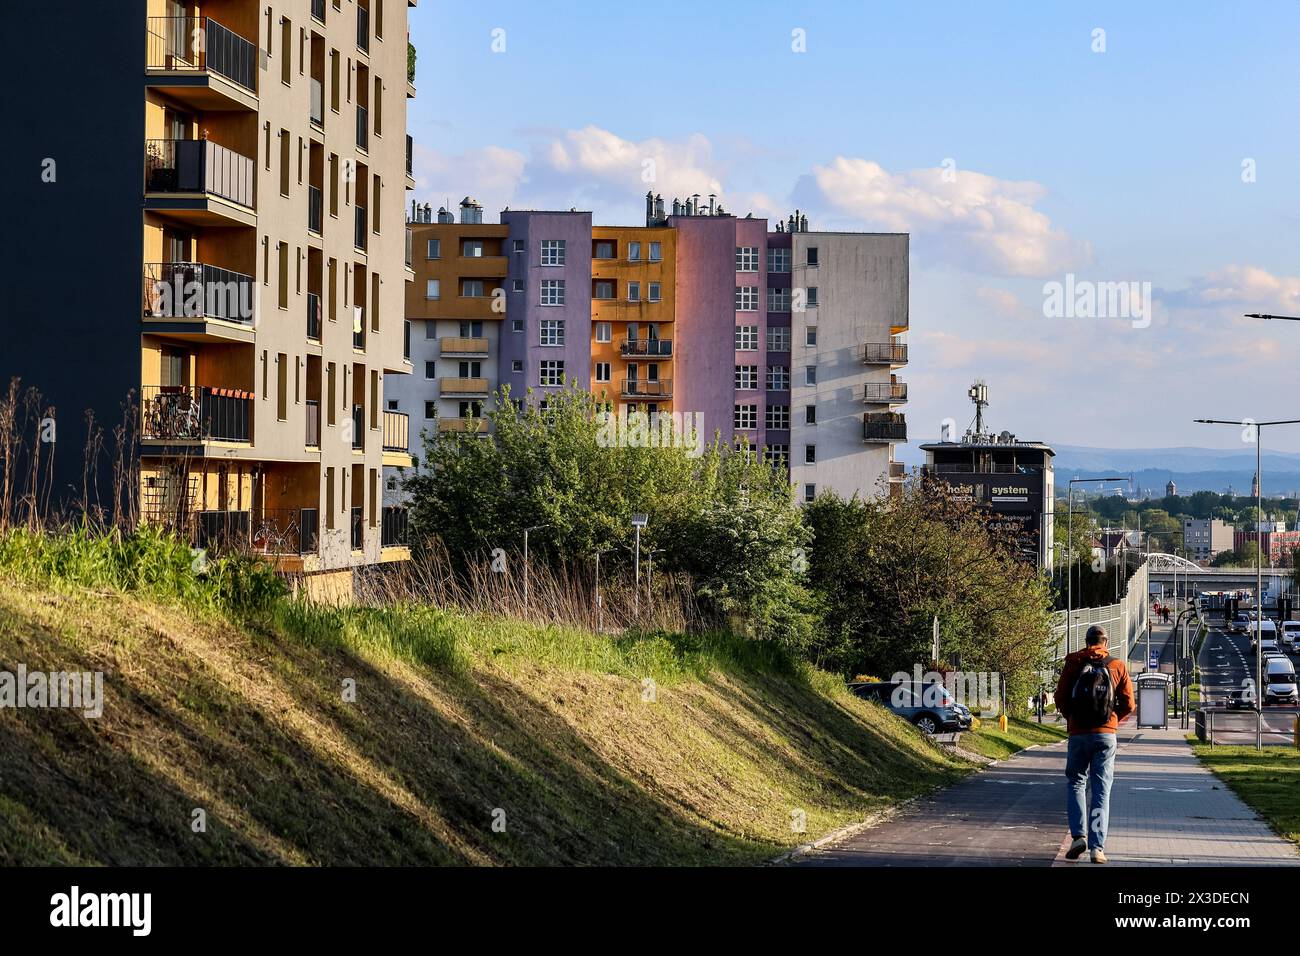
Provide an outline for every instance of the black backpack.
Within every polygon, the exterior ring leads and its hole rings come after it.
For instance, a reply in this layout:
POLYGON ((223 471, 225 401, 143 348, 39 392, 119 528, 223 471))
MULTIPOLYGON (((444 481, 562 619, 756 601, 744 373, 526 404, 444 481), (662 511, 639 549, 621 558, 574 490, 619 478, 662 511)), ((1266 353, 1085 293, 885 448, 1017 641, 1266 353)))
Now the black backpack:
POLYGON ((1069 716, 1076 725, 1089 728, 1102 726, 1109 721, 1114 711, 1114 692, 1113 679, 1108 665, 1116 659, 1109 656, 1101 660, 1086 660, 1072 690, 1069 716))

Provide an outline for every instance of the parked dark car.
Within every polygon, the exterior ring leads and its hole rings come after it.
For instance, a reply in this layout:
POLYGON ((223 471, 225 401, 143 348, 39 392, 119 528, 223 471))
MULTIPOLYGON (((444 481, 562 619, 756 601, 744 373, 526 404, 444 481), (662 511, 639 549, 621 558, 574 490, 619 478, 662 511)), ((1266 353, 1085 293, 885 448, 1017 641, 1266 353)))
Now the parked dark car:
POLYGON ((849 688, 856 696, 879 703, 910 722, 927 734, 969 730, 973 720, 971 711, 959 702, 940 684, 926 684, 918 688, 910 683, 849 683, 849 688))

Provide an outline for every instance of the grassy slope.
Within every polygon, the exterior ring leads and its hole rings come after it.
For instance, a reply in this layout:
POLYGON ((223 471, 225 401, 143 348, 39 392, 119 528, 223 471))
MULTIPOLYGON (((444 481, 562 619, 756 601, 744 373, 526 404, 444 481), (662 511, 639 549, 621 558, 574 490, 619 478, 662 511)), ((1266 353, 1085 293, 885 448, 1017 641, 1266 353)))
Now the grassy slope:
POLYGON ((1029 746, 1052 743, 1065 739, 1068 734, 1064 726, 1050 723, 1040 724, 1036 721, 1010 717, 1006 733, 999 730, 997 718, 983 720, 977 731, 962 734, 960 741, 961 748, 994 759, 1004 759, 1029 746))
POLYGON ((1285 747, 1271 746, 1258 753, 1254 747, 1222 746, 1211 747, 1191 738, 1193 751, 1228 787, 1265 819, 1282 837, 1300 844, 1300 807, 1296 801, 1297 789, 1300 785, 1300 751, 1285 747))
POLYGON ((881 709, 854 699, 827 676, 736 663, 735 657, 661 640, 618 644, 590 635, 429 611, 398 629, 382 614, 347 611, 284 617, 255 631, 137 594, 35 586, 0 577, 0 668, 104 670, 107 705, 102 720, 88 720, 66 711, 0 710, 0 863, 146 864, 741 863, 755 861, 855 820, 889 803, 952 781, 971 768, 881 709), (641 676, 658 680, 657 702, 643 702, 641 676), (191 810, 207 810, 207 833, 191 833, 191 810), (789 818, 794 809, 806 812, 807 832, 793 834, 789 818), (356 679, 357 703, 342 701, 343 679, 356 679), (491 830, 495 808, 505 810, 505 833, 491 830))

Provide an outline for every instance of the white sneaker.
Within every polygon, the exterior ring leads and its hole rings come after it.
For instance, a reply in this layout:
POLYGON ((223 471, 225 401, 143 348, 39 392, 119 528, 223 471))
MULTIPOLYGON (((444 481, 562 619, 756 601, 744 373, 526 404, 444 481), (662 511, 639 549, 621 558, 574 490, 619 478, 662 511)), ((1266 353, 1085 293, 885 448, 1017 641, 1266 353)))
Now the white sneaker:
POLYGON ((1108 862, 1105 853, 1100 849, 1095 849, 1091 851, 1091 862, 1095 864, 1104 864, 1108 862))

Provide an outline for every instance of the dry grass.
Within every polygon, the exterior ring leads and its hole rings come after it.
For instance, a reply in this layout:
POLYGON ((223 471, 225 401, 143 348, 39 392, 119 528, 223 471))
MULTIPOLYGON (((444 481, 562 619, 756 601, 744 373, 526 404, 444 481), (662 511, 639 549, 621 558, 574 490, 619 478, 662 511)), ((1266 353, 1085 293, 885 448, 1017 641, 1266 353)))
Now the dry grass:
POLYGON ((317 609, 289 602, 254 629, 140 594, 39 588, 0 578, 0 668, 104 670, 107 706, 100 721, 54 710, 0 710, 0 863, 209 864, 689 864, 754 862, 914 794, 950 781, 970 769, 891 716, 851 697, 829 676, 768 660, 718 638, 653 634, 614 639, 560 626, 426 609, 317 609), (191 811, 207 810, 207 833, 191 832, 191 811), (807 833, 792 833, 790 814, 806 813, 807 833), (342 700, 346 679, 356 680, 356 703, 342 700), (655 700, 646 700, 644 677, 655 680, 655 700), (491 828, 497 810, 504 811, 505 832, 491 828))

